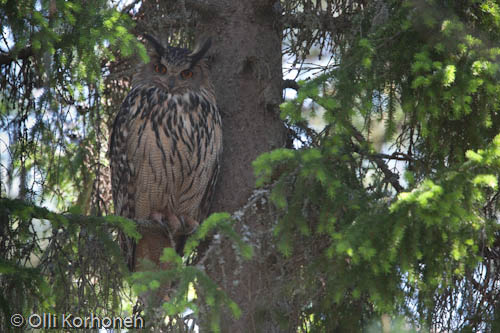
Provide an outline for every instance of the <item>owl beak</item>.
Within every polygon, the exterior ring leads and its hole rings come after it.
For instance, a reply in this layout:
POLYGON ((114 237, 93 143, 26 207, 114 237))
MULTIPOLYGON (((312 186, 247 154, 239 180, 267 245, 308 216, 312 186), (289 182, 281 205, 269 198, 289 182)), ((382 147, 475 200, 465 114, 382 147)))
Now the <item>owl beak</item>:
POLYGON ((175 78, 173 77, 169 77, 168 80, 168 87, 170 91, 173 90, 173 89, 175 85, 175 78))

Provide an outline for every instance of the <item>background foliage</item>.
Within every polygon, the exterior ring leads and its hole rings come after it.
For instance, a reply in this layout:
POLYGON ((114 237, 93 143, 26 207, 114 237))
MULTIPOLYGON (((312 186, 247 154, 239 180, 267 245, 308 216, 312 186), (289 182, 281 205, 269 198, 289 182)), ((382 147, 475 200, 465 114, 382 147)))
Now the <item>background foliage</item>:
MULTIPOLYGON (((281 120, 287 124, 294 144, 262 155, 253 163, 259 186, 272 189, 270 197, 279 217, 272 231, 285 278, 279 294, 295 306, 291 311, 280 313, 283 329, 308 332, 381 330, 380 316, 394 317, 392 329, 420 328, 425 331, 496 331, 500 326, 500 234, 498 218, 500 155, 500 2, 490 0, 432 1, 335 1, 283 0, 276 6, 284 36, 282 48, 287 67, 285 86, 298 92, 281 106, 281 120), (321 119, 319 126, 313 124, 314 117, 321 119)), ((139 291, 158 288, 158 281, 179 280, 178 293, 163 309, 173 318, 187 307, 206 306, 211 309, 211 328, 217 331, 221 306, 228 306, 236 317, 240 309, 200 269, 203 258, 196 258, 196 246, 214 228, 233 240, 243 257, 251 257, 251 251, 232 230, 228 215, 212 215, 192 239, 184 259, 166 250, 165 259, 175 264, 170 272, 144 272, 129 278, 114 238, 118 228, 139 238, 132 221, 111 216, 108 165, 106 155, 109 126, 130 82, 134 59, 148 60, 145 49, 134 35, 154 29, 169 29, 171 43, 191 43, 196 11, 186 13, 190 2, 154 2, 133 1, 126 4, 106 1, 0 1, 2 36, 0 44, 0 122, 2 145, 0 228, 1 331, 9 329, 10 313, 55 312, 116 314, 131 311, 134 300, 127 285, 134 284, 139 291), (201 305, 188 296, 192 287, 205 302, 201 305), (187 16, 160 16, 169 11, 187 16)))
POLYGON ((377 313, 389 313, 411 319, 416 326, 433 331, 492 330, 498 326, 500 281, 499 264, 498 184, 500 148, 499 77, 499 4, 492 1, 386 1, 374 6, 372 14, 358 16, 359 32, 338 40, 332 56, 336 63, 314 80, 300 83, 297 98, 282 104, 282 120, 302 129, 302 148, 277 150, 261 156, 254 164, 260 184, 268 182, 279 169, 279 176, 270 198, 283 212, 275 231, 280 252, 296 261, 301 256, 300 269, 290 283, 290 290, 311 302, 301 315, 311 318, 307 330, 344 329, 360 332, 377 313), (324 126, 319 132, 307 127, 310 110, 323 113, 324 126))

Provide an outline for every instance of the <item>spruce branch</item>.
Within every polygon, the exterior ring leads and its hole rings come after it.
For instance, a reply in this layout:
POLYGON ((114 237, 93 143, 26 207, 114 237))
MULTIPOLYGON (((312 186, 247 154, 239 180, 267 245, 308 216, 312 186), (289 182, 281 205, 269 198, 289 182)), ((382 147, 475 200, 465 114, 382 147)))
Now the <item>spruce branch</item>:
POLYGON ((25 60, 34 55, 32 47, 27 47, 18 51, 12 51, 5 53, 1 53, 0 56, 0 65, 7 65, 17 60, 25 60))
POLYGON ((373 154, 371 154, 371 156, 384 159, 388 159, 402 161, 415 161, 412 157, 407 154, 400 152, 394 152, 394 153, 390 155, 381 153, 373 154))
MULTIPOLYGON (((399 175, 391 171, 387 165, 382 158, 382 157, 377 154, 371 154, 364 152, 361 148, 357 147, 357 152, 365 156, 371 161, 375 163, 385 176, 385 179, 393 186, 397 193, 404 191, 404 188, 400 185, 399 180, 399 175)), ((353 125, 349 125, 350 129, 352 132, 354 137, 363 147, 367 142, 362 133, 357 130, 353 125)))
MULTIPOLYGON (((41 207, 18 199, 1 198, 0 201, 0 212, 9 215, 16 211, 15 215, 23 213, 23 217, 47 220, 60 224, 77 224, 82 226, 93 225, 118 225, 124 221, 130 221, 134 223, 136 227, 135 230, 152 230, 162 232, 170 232, 169 227, 164 223, 154 220, 149 220, 143 219, 135 220, 113 215, 103 216, 84 215, 68 213, 55 213, 45 207, 41 207)), ((139 234, 134 230, 131 236, 133 237, 139 234)))
POLYGON ((136 0, 134 1, 133 1, 122 9, 121 12, 125 14, 128 14, 137 4, 141 2, 140 0, 136 0))
POLYGON ((293 89, 297 91, 300 89, 299 85, 295 80, 287 79, 285 80, 283 80, 282 87, 283 90, 289 88, 293 89))
POLYGON ((328 31, 336 33, 340 33, 351 27, 351 22, 349 18, 344 15, 332 17, 332 13, 325 11, 320 12, 302 12, 294 14, 286 14, 283 18, 283 27, 286 29, 304 29, 313 30, 328 31))

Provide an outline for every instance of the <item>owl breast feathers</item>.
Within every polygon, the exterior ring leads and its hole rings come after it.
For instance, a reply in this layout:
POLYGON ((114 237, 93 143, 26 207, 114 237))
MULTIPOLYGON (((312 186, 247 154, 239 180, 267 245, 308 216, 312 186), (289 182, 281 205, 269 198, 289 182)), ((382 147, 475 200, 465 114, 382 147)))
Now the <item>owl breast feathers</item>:
POLYGON ((192 52, 184 49, 163 46, 150 36, 146 36, 152 43, 156 51, 151 57, 151 61, 142 67, 133 80, 132 89, 124 101, 114 123, 111 139, 110 149, 113 196, 116 214, 136 220, 154 220, 168 226, 169 232, 163 233, 150 230, 140 230, 143 236, 137 245, 122 236, 122 245, 128 253, 130 269, 134 269, 137 258, 145 258, 157 263, 164 247, 178 247, 183 237, 194 229, 208 212, 218 174, 220 157, 222 150, 222 137, 221 120, 215 100, 215 96, 203 56, 210 46, 209 41, 192 52))

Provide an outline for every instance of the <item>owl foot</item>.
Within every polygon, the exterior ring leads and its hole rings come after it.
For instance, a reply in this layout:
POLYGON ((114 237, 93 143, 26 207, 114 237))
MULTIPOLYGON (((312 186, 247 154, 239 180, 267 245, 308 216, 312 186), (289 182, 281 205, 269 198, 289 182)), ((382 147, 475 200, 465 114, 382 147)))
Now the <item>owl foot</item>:
POLYGON ((172 213, 167 214, 166 219, 162 213, 155 212, 151 216, 153 220, 167 227, 169 233, 173 236, 186 235, 190 235, 196 230, 199 225, 199 223, 191 217, 184 215, 179 216, 179 217, 172 213))
POLYGON ((182 229, 184 235, 189 235, 195 232, 195 231, 199 225, 199 223, 195 220, 192 218, 188 216, 183 215, 179 217, 182 223, 182 229))
POLYGON ((178 234, 179 230, 181 230, 183 225, 179 219, 173 214, 167 214, 167 216, 164 216, 164 214, 158 212, 154 212, 151 216, 151 220, 155 221, 165 228, 168 233, 171 237, 177 234, 178 234))

